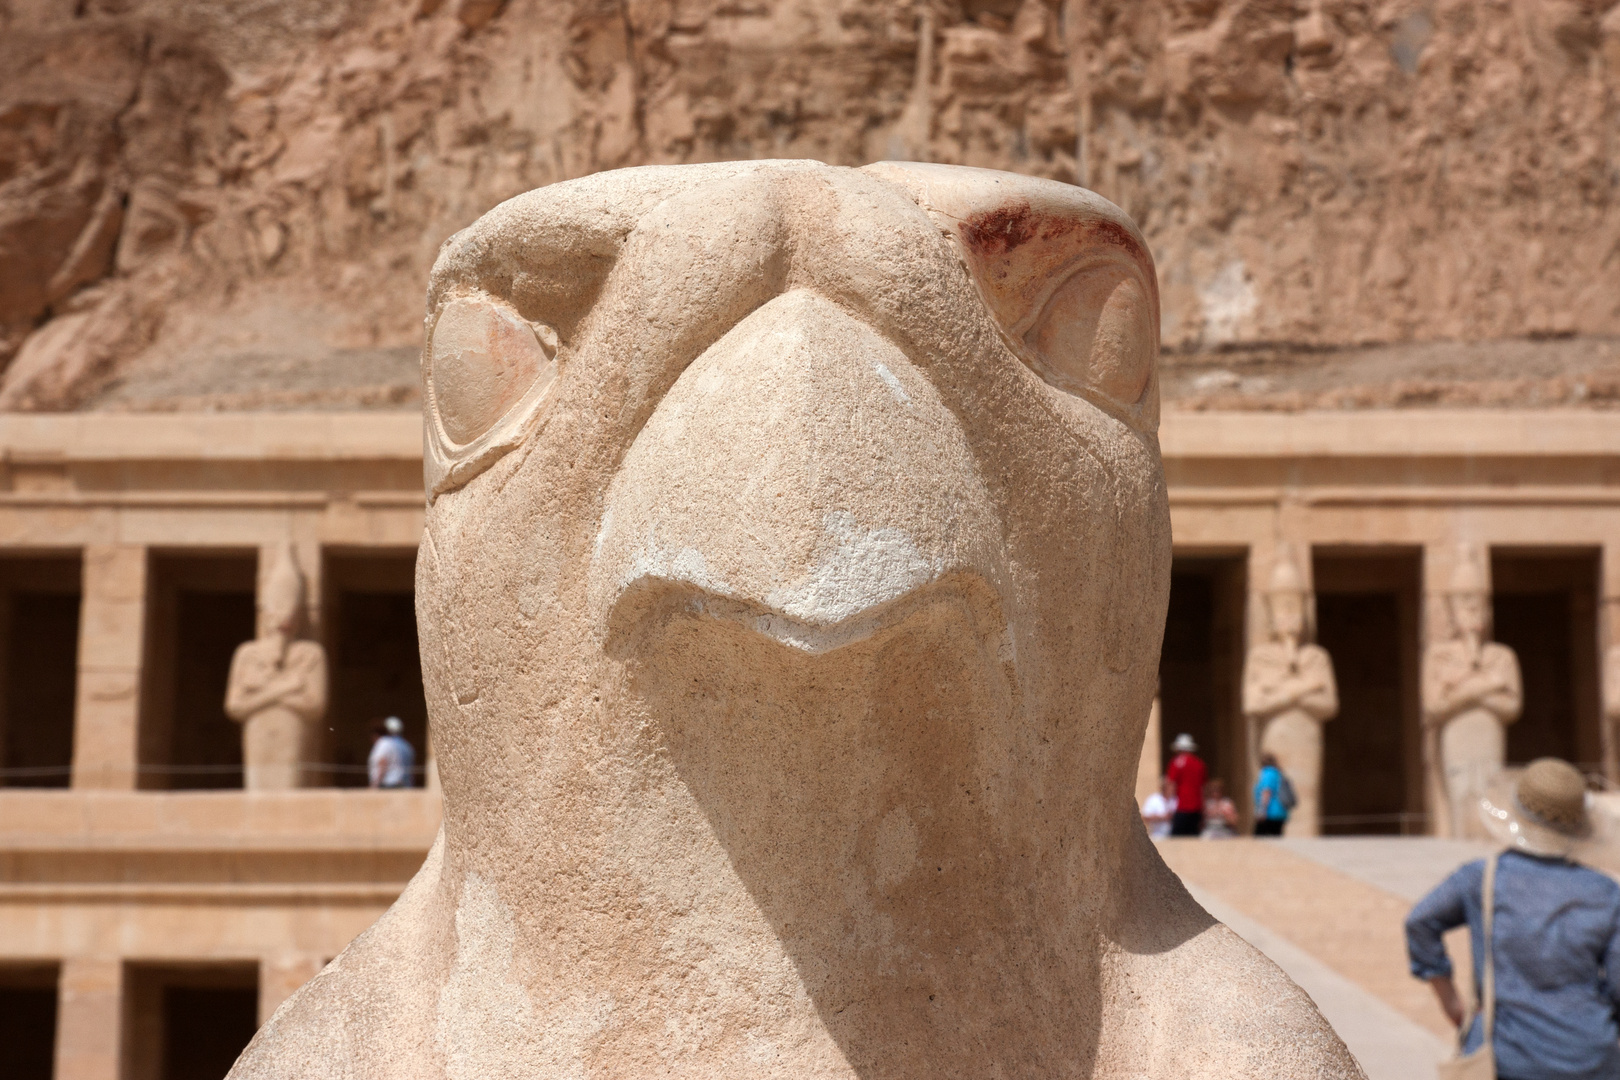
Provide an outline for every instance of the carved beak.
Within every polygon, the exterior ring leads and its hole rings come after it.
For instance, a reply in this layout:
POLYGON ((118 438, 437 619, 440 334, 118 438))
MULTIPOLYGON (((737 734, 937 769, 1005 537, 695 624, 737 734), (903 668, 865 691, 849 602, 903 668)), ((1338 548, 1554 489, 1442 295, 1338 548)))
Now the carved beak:
POLYGON ((816 292, 798 289, 778 297, 746 317, 684 372, 635 440, 609 493, 591 568, 591 604, 610 651, 620 648, 641 629, 677 610, 734 621, 790 647, 816 653, 859 641, 939 599, 968 597, 980 627, 1001 621, 996 584, 1002 576, 997 526, 961 427, 920 370, 893 343, 816 292))

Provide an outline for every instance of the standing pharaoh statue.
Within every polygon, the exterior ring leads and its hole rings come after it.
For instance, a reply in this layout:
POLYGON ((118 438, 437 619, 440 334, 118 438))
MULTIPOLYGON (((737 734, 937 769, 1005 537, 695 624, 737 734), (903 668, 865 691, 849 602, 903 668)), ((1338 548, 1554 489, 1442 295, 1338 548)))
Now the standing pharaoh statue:
POLYGON ((1489 640, 1489 587, 1482 550, 1466 546, 1460 551, 1445 601, 1450 620, 1449 637, 1428 645, 1421 670, 1425 742, 1437 815, 1437 834, 1455 837, 1483 835, 1469 808, 1505 765, 1506 726, 1517 720, 1522 708, 1522 683, 1517 659, 1511 648, 1489 640))
POLYGON ((1305 641, 1307 594, 1298 570, 1285 553, 1275 563, 1265 600, 1269 623, 1269 640, 1251 647, 1246 658, 1243 683, 1243 709, 1249 725, 1252 769, 1257 773, 1261 753, 1273 754, 1293 786, 1298 800, 1290 816, 1290 835, 1317 835, 1320 831, 1320 793, 1323 753, 1322 725, 1338 713, 1338 699, 1331 658, 1321 646, 1305 641))
POLYGON ((326 656, 323 647, 316 642, 296 639, 302 620, 304 582, 289 547, 281 550, 263 591, 260 607, 259 637, 238 647, 231 662, 224 711, 243 727, 244 788, 251 790, 278 790, 306 786, 310 778, 304 766, 315 759, 320 722, 326 710, 327 688, 326 656))

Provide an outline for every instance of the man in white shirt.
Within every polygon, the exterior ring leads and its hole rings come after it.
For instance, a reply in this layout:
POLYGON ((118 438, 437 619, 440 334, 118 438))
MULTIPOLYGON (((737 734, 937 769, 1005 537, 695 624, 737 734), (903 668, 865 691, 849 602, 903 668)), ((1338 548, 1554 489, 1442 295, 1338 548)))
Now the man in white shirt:
POLYGON ((413 786, 414 750, 411 745, 403 736, 403 723, 398 717, 390 716, 384 721, 383 730, 376 740, 368 757, 368 772, 370 787, 375 788, 405 788, 413 786))
POLYGON ((1141 808, 1141 815, 1152 839, 1156 840, 1166 838, 1171 834, 1171 820, 1176 808, 1176 791, 1174 781, 1167 778, 1162 781, 1160 790, 1149 795, 1144 801, 1141 808))

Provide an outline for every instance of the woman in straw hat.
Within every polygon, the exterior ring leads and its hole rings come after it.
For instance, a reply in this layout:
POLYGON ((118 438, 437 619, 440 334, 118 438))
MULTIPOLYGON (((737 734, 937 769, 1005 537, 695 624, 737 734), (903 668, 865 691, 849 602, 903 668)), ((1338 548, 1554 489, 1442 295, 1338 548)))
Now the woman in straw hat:
POLYGON ((1584 778, 1570 763, 1545 757, 1529 765, 1510 792, 1494 793, 1479 802, 1485 827, 1506 847, 1499 855, 1465 864, 1415 906, 1405 925, 1412 973, 1432 984, 1441 1005, 1462 1036, 1462 1054, 1494 1058, 1495 1075, 1506 1080, 1620 1079, 1620 1029, 1615 1021, 1620 1002, 1620 883, 1574 861, 1582 845, 1591 841, 1593 827, 1584 778), (1467 923, 1476 972, 1475 999, 1484 1005, 1467 1023, 1442 940, 1444 931, 1467 923))

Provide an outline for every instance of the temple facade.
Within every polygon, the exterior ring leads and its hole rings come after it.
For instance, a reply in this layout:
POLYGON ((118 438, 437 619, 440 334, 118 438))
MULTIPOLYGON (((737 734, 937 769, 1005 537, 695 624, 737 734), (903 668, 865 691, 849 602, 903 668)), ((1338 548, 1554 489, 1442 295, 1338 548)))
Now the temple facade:
MULTIPOLYGON (((423 519, 422 428, 413 412, 344 414, 72 414, 0 416, 0 934, 0 1008, 25 1035, 12 1051, 63 1080, 148 1080, 174 1071, 179 1053, 202 1069, 232 1057, 256 1025, 391 904, 430 846, 439 818, 417 652, 412 566, 423 519), (284 783, 246 790, 241 726, 224 711, 232 660, 240 646, 265 636, 266 599, 299 596, 298 640, 325 650, 325 710, 284 783), (414 790, 366 790, 365 757, 377 721, 398 715, 424 766, 414 790), (285 585, 289 557, 302 579, 297 592, 285 585)), ((1160 429, 1176 547, 1152 759, 1180 732, 1195 737, 1214 775, 1244 793, 1269 724, 1292 723, 1288 753, 1312 755, 1315 806, 1301 829, 1329 834, 1460 832, 1452 789, 1490 771, 1553 753, 1616 782, 1620 751, 1609 720, 1620 708, 1620 651, 1611 650, 1620 585, 1620 414, 1576 411, 1168 413, 1160 429)))

